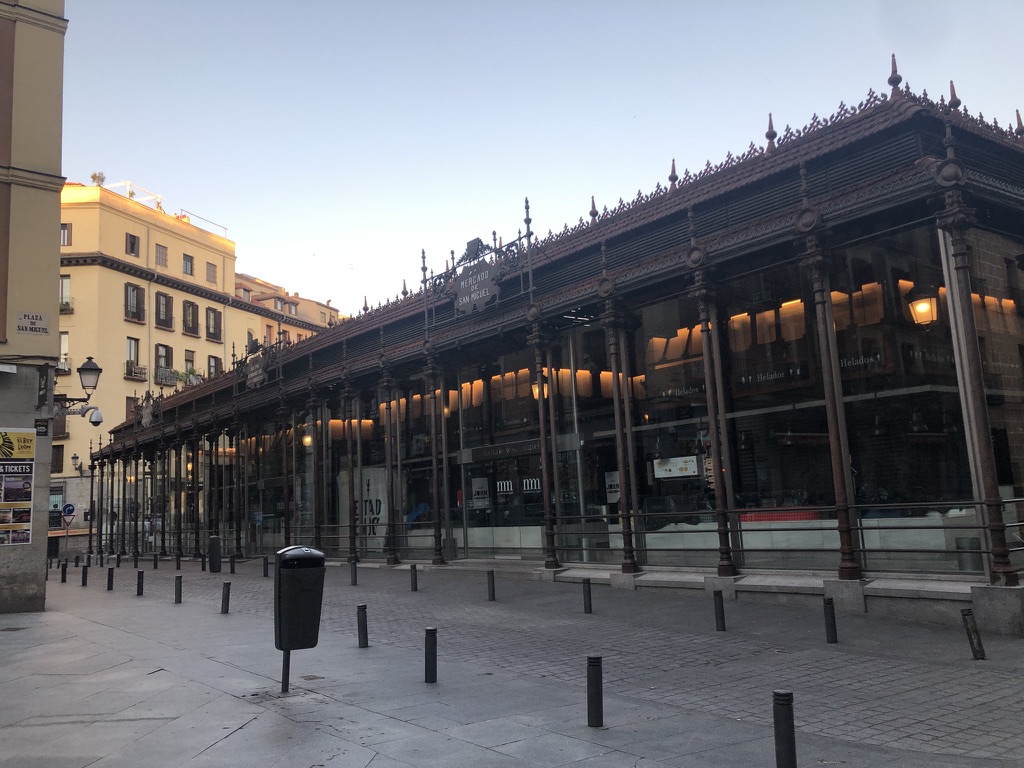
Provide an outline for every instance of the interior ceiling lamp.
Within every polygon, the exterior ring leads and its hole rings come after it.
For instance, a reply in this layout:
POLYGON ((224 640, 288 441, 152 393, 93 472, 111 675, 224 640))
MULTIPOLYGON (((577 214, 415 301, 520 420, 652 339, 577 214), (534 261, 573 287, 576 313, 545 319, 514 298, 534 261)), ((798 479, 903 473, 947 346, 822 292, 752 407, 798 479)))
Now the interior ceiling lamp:
POLYGON ((916 286, 907 293, 906 297, 913 320, 917 325, 928 326, 934 323, 938 318, 938 289, 931 286, 916 286))

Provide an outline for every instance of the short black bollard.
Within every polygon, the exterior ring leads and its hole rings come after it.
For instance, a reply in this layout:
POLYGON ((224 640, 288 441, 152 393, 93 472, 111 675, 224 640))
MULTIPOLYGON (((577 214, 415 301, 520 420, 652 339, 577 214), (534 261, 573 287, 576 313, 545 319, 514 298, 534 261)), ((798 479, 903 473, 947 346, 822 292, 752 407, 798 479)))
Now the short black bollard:
POLYGON ((117 553, 116 556, 116 567, 119 568, 121 564, 121 553, 117 553))
POLYGON ((139 570, 137 573, 137 596, 143 596, 144 575, 145 571, 139 570))
POLYGON ((425 677, 424 679, 426 683, 436 683, 437 679, 437 629, 433 627, 428 627, 425 631, 425 677))
POLYGON ((175 569, 177 570, 181 570, 181 555, 180 553, 176 553, 175 558, 175 569))
POLYGON ((98 565, 101 567, 105 566, 104 565, 104 556, 102 553, 98 555, 98 565))
POLYGON ((229 613, 230 587, 232 582, 223 582, 222 589, 221 614, 225 614, 229 613))
POLYGON ((139 565, 139 552, 134 552, 132 558, 133 556, 133 568, 138 569, 139 565))
POLYGON ((978 629, 976 621, 973 615, 973 609, 961 609, 962 619, 974 659, 977 660, 985 660, 986 656, 978 629))
POLYGON ((358 648, 368 648, 367 616, 367 608, 366 604, 358 604, 357 609, 358 648))
POLYGON ((107 574, 107 591, 113 591, 114 575, 114 567, 110 566, 112 567, 108 567, 107 574))
POLYGON ((794 719, 793 708, 793 693, 785 690, 774 690, 773 695, 773 714, 776 761, 776 768, 797 768, 794 719))
POLYGON ((488 601, 495 601, 495 579, 493 570, 488 570, 487 573, 488 595, 488 601))
POLYGON ((78 568, 80 564, 80 555, 76 555, 74 559, 74 568, 78 568))
POLYGON ((200 556, 201 564, 201 571, 206 571, 206 558, 205 554, 201 554, 200 556))
POLYGON ((87 565, 82 567, 81 572, 81 586, 86 587, 88 584, 88 574, 89 566, 87 565))
POLYGON ((263 556, 263 577, 269 577, 269 560, 268 556, 263 556))
POLYGON ((87 566, 91 566, 92 564, 92 557, 91 553, 87 553, 86 556, 86 560, 85 565, 87 566))
POLYGON ((588 578, 583 578, 583 596, 584 614, 592 614, 591 580, 588 578))
POLYGON ((174 600, 175 604, 180 604, 182 601, 182 576, 180 575, 175 576, 174 593, 174 600))
POLYGON ((350 586, 356 586, 358 582, 357 571, 357 562, 353 560, 350 564, 350 586))
POLYGON ((726 631, 723 594, 721 590, 714 590, 713 593, 715 619, 717 631, 726 631))
POLYGON ((152 561, 153 569, 156 570, 158 569, 159 561, 158 553, 154 552, 153 555, 152 561))
POLYGON ((418 591, 418 583, 417 568, 416 564, 410 564, 410 587, 412 592, 418 591))
POLYGON ((835 611, 834 604, 834 599, 826 596, 823 600, 824 615, 827 643, 833 644, 838 643, 835 611))
POLYGON ((60 583, 66 583, 67 579, 67 560, 61 563, 61 574, 60 583))
POLYGON ((603 728, 602 656, 587 656, 587 707, 588 727, 603 728))
POLYGON ((229 557, 229 570, 230 574, 235 574, 235 554, 230 554, 229 557))

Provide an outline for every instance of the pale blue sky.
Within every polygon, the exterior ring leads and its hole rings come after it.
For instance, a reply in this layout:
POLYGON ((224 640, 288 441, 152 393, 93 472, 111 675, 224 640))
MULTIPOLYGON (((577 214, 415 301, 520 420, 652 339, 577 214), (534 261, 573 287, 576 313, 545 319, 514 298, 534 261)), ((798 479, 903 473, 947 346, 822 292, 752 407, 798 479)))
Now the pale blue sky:
POLYGON ((420 282, 420 249, 436 272, 473 237, 512 239, 523 225, 523 199, 529 196, 534 231, 541 235, 587 216, 593 194, 599 209, 665 184, 673 157, 681 174, 763 143, 769 111, 779 133, 864 99, 869 89, 886 92, 890 53, 895 52, 904 82, 937 98, 952 79, 967 109, 1008 125, 1023 102, 1019 76, 1024 5, 1020 0, 844 2, 807 1, 567 0, 363 0, 66 0, 64 171, 69 180, 89 184, 92 171, 104 171, 108 185, 126 179, 161 196, 169 213, 184 209, 224 226, 237 245, 237 268, 355 314, 367 295, 372 305, 420 282))

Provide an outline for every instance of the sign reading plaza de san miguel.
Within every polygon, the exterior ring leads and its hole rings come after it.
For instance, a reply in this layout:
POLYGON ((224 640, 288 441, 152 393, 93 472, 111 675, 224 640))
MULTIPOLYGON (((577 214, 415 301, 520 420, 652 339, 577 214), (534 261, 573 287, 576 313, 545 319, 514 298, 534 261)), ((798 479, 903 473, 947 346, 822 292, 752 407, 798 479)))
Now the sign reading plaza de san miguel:
POLYGON ((480 260, 463 270, 456 280, 456 297, 455 306, 457 315, 461 316, 480 311, 485 307, 497 301, 498 296, 497 273, 497 268, 485 260, 480 260))
POLYGON ((0 429, 0 545, 26 544, 31 542, 31 522, 34 481, 34 467, 36 434, 34 430, 0 429))

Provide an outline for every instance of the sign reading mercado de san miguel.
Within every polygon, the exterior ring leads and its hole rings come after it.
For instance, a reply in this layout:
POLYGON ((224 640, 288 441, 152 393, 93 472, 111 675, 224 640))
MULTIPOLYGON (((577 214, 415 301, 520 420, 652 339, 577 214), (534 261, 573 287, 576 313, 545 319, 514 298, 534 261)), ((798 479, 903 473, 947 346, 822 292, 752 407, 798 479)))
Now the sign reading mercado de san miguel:
POLYGON ((485 307, 497 301, 498 295, 497 274, 497 268, 485 260, 480 260, 464 269, 459 275, 456 281, 456 299, 455 304, 456 314, 460 316, 480 311, 485 307))
POLYGON ((31 542, 31 524, 36 432, 32 430, 0 429, 0 545, 27 544, 31 542))

